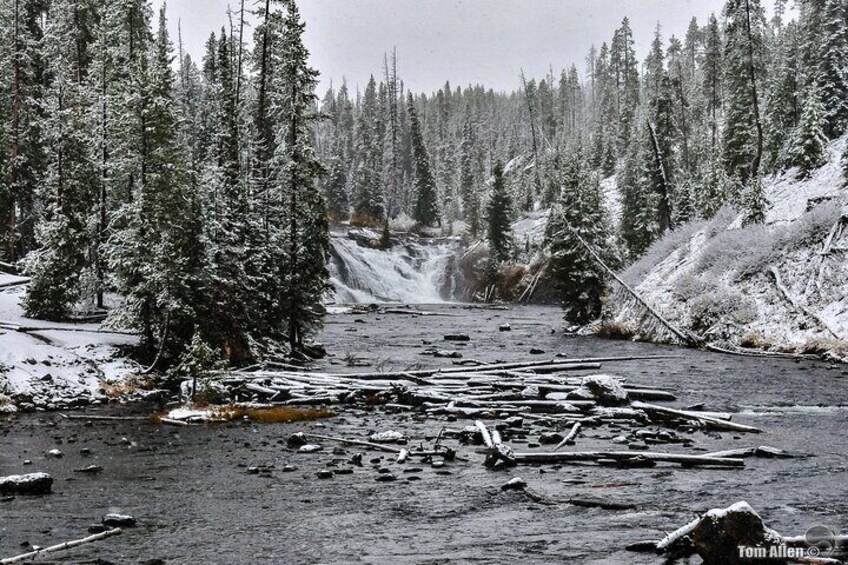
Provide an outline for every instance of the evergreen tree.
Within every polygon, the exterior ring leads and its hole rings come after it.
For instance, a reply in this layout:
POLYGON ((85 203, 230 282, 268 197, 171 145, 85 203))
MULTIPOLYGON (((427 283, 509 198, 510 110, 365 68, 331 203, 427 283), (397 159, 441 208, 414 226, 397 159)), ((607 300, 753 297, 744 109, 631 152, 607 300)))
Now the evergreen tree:
POLYGON ((171 66, 172 52, 163 9, 160 13, 157 36, 144 51, 136 54, 136 73, 132 77, 133 104, 139 117, 137 169, 134 179, 132 200, 120 210, 120 229, 112 239, 112 258, 119 281, 118 289, 126 298, 116 314, 123 325, 140 329, 143 345, 150 350, 168 350, 175 358, 192 337, 195 324, 209 312, 202 224, 199 201, 189 174, 188 156, 181 144, 179 110, 174 93, 174 74, 171 66))
POLYGON ((90 240, 87 225, 88 213, 96 198, 99 183, 95 164, 90 151, 86 115, 88 101, 84 84, 87 77, 88 52, 81 47, 86 30, 77 19, 75 2, 68 0, 53 0, 48 17, 50 23, 45 38, 45 52, 50 85, 45 95, 46 117, 44 130, 48 164, 43 199, 47 204, 46 211, 37 231, 40 250, 30 255, 27 269, 33 278, 23 305, 27 315, 36 318, 59 320, 67 317, 84 294, 86 275, 90 274, 88 261, 90 240))
POLYGON ((585 324, 599 318, 602 308, 602 300, 605 290, 605 272, 584 246, 584 242, 597 250, 606 248, 605 233, 605 219, 599 185, 595 176, 581 168, 577 161, 567 165, 568 172, 564 175, 561 199, 553 209, 546 229, 545 238, 551 254, 549 272, 555 283, 560 296, 566 319, 571 324, 585 324))
POLYGON ((799 126, 794 133, 790 155, 790 164, 799 167, 799 179, 809 176, 810 172, 823 164, 827 142, 825 134, 826 122, 824 116, 818 88, 814 85, 808 89, 805 98, 804 107, 799 126))
POLYGON ((435 181, 431 172, 429 156, 423 139, 419 122, 412 95, 410 93, 407 110, 410 121, 412 148, 415 165, 415 186, 416 200, 413 217, 420 225, 432 226, 440 222, 435 181))
POLYGON ((4 3, 6 26, 10 47, 7 71, 11 83, 7 94, 8 106, 5 127, 8 137, 5 146, 8 152, 5 164, 5 200, 3 224, 0 228, 0 240, 6 260, 12 263, 35 247, 36 197, 45 172, 46 162, 44 152, 45 146, 42 129, 44 113, 42 99, 46 82, 43 49, 43 24, 47 2, 40 0, 16 0, 4 3))
POLYGON ((326 267, 329 244, 326 203, 315 179, 323 172, 312 145, 310 128, 318 116, 313 111, 318 72, 308 66, 308 52, 303 42, 304 24, 294 0, 284 0, 285 13, 281 27, 281 36, 274 41, 273 63, 276 69, 271 92, 271 108, 278 114, 279 126, 276 132, 276 150, 272 163, 280 223, 272 240, 277 257, 278 292, 276 296, 280 319, 284 321, 290 347, 295 352, 303 352, 306 338, 321 324, 323 313, 321 301, 328 289, 329 276, 326 267))
POLYGON ((758 177, 763 151, 763 128, 760 115, 758 86, 762 73, 764 22, 763 11, 760 0, 729 0, 724 11, 727 22, 726 32, 725 73, 727 104, 724 128, 724 161, 729 176, 738 179, 741 186, 747 186, 750 181, 758 177))
POLYGON ((354 191, 353 206, 356 222, 372 223, 382 220, 385 212, 385 196, 382 184, 382 166, 383 152, 381 126, 379 122, 379 106, 376 82, 372 75, 366 88, 356 126, 356 138, 358 161, 354 181, 354 191))
POLYGON ((505 182, 502 162, 498 161, 495 165, 493 172, 493 180, 491 194, 486 208, 487 228, 487 238, 489 249, 489 261, 491 265, 497 266, 511 258, 514 251, 514 245, 511 221, 512 200, 505 182))

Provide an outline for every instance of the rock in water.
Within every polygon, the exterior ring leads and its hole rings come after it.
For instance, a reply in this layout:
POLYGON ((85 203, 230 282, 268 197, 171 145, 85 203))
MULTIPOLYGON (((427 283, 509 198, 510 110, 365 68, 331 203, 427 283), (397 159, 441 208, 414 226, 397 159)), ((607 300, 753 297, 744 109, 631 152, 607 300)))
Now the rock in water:
POLYGON ((391 430, 373 433, 369 437, 369 441, 377 443, 399 443, 404 441, 405 437, 402 433, 391 430))
POLYGON ((694 529, 691 535, 695 550, 707 564, 737 565, 747 561, 739 558, 739 547, 767 547, 782 543, 782 537, 776 532, 765 526, 760 516, 745 502, 739 502, 726 509, 714 509, 705 514, 694 529))
POLYGON ((573 400, 586 399, 594 399, 599 405, 606 406, 618 406, 627 404, 629 400, 627 393, 621 385, 620 379, 616 376, 603 374, 585 376, 581 382, 581 387, 569 394, 569 399, 573 400))
POLYGON ((448 334, 444 336, 444 341, 452 341, 465 342, 470 341, 470 336, 463 334, 448 334))
POLYGON ((524 490, 527 485, 526 481, 518 477, 515 477, 500 487, 502 491, 515 490, 524 490))
POLYGON ((134 527, 137 523, 135 518, 129 515, 113 514, 108 514, 101 519, 103 525, 111 527, 134 527))
POLYGON ((28 474, 0 477, 0 494, 42 495, 50 493, 52 489, 53 479, 49 474, 41 472, 28 474))

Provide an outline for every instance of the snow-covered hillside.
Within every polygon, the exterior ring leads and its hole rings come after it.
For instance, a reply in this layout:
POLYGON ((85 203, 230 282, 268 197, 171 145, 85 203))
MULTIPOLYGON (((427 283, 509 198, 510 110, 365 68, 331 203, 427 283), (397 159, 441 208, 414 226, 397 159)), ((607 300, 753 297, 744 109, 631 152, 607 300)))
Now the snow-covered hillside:
MULTIPOLYGON (((741 227, 741 215, 729 209, 722 210, 710 221, 693 222, 667 235, 652 246, 645 256, 624 273, 624 278, 654 306, 673 322, 714 341, 771 350, 822 353, 848 358, 848 191, 844 186, 840 159, 847 140, 843 137, 828 146, 828 162, 805 180, 797 180, 797 171, 791 170, 766 182, 769 205, 765 226, 741 227)), ((655 339, 662 337, 641 308, 618 291, 610 302, 617 321, 655 339)))
POLYGON ((24 409, 42 409, 81 405, 100 402, 109 395, 127 392, 125 380, 140 370, 136 364, 120 355, 119 346, 134 343, 134 336, 100 329, 97 324, 79 324, 44 322, 23 318, 20 301, 24 294, 23 279, 0 273, 0 412, 15 410, 14 403, 24 409))

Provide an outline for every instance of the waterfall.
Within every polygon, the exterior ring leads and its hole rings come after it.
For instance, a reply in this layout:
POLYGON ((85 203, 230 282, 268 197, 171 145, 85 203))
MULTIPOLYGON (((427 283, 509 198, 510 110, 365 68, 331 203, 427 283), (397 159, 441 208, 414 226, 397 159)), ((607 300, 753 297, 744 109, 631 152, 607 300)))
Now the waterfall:
POLYGON ((335 235, 331 238, 331 258, 328 266, 337 303, 383 303, 392 302, 425 304, 445 302, 453 297, 454 287, 453 265, 462 243, 457 239, 406 239, 394 243, 390 249, 380 249, 367 245, 362 245, 350 237, 335 235))

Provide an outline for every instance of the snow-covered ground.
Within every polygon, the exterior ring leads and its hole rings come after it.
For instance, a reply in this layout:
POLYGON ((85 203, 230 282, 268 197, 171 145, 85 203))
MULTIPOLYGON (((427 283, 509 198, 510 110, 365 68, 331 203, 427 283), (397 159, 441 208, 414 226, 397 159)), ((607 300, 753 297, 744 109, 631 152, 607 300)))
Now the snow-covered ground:
POLYGON ((97 324, 80 324, 45 322, 24 318, 20 303, 26 289, 20 283, 26 280, 0 273, 0 411, 12 411, 13 403, 24 409, 41 409, 80 405, 101 401, 105 398, 105 392, 120 391, 124 380, 140 370, 135 363, 121 355, 118 346, 132 344, 136 338, 130 335, 101 330, 97 324))
MULTIPOLYGON (((715 341, 772 350, 821 353, 848 359, 848 197, 840 160, 846 141, 843 137, 828 146, 828 162, 806 179, 798 181, 796 169, 767 180, 766 189, 770 205, 764 226, 742 227, 741 215, 729 209, 722 210, 712 221, 693 222, 667 235, 653 246, 642 259, 628 269, 624 276, 652 305, 673 322, 715 341)), ((656 326, 640 307, 620 293, 611 300, 617 320, 657 339, 656 326)))

